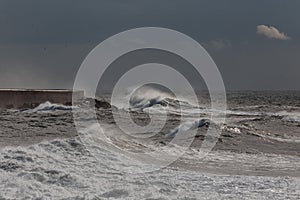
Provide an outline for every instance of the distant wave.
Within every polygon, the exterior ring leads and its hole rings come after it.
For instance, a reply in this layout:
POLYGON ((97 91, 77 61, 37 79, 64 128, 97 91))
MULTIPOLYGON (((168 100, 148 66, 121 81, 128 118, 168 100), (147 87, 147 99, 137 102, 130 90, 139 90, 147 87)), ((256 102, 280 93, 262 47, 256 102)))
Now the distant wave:
POLYGON ((64 110, 69 110, 76 109, 79 107, 71 106, 67 106, 60 104, 52 104, 52 103, 48 101, 46 102, 41 104, 35 108, 34 109, 26 110, 26 112, 34 112, 47 111, 64 110))

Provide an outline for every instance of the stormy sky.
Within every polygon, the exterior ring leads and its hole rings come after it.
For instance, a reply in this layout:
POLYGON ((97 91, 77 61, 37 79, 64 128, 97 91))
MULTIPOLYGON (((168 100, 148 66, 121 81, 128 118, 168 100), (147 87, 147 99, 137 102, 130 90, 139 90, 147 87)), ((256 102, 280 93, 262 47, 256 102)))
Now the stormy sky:
POLYGON ((199 0, 96 0, 0 0, 0 88, 72 88, 75 75, 82 62, 89 52, 98 44, 107 38, 122 31, 139 27, 162 27, 177 30, 190 36, 204 46, 216 63, 223 77, 225 85, 228 90, 300 90, 300 42, 299 38, 300 34, 300 1, 296 0, 232 0, 224 1, 209 0, 205 1, 199 0))

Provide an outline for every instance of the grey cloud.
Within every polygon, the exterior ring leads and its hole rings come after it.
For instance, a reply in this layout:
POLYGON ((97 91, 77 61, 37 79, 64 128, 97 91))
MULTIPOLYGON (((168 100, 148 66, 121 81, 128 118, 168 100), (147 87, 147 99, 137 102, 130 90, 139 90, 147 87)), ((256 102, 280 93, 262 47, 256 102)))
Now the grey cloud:
POLYGON ((215 40, 210 40, 212 41, 202 43, 203 46, 210 49, 215 50, 220 50, 231 47, 232 46, 230 42, 226 40, 217 39, 215 40))

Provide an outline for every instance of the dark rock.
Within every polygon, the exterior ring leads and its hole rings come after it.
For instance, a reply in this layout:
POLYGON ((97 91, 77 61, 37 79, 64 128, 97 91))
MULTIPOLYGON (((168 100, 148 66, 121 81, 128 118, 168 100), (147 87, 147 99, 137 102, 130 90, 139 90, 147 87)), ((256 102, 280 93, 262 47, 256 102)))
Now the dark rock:
POLYGON ((95 106, 97 109, 101 108, 106 109, 108 109, 112 108, 111 104, 103 100, 99 100, 90 98, 86 99, 89 101, 91 106, 95 106))

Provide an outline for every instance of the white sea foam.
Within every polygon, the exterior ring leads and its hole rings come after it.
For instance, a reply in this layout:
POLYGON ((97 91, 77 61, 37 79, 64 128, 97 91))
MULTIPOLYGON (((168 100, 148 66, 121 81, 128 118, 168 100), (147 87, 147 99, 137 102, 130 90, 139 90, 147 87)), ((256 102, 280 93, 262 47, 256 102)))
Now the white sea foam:
POLYGON ((241 130, 239 128, 235 127, 227 127, 225 126, 221 128, 224 130, 225 130, 235 133, 241 133, 241 130))

